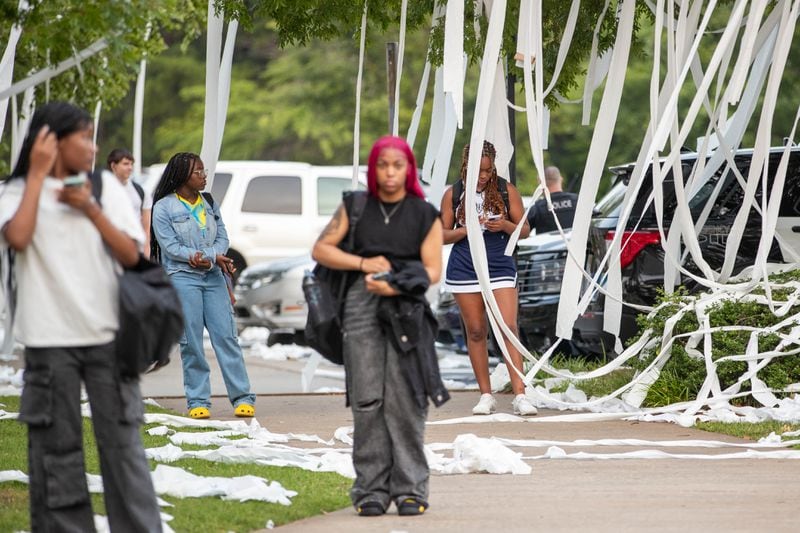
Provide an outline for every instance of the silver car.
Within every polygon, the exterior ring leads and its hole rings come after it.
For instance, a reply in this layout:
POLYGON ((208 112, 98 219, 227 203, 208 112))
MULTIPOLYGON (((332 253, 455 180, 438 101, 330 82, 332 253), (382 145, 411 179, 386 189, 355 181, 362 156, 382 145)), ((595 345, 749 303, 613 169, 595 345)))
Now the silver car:
POLYGON ((286 343, 304 344, 304 331, 307 314, 307 309, 301 286, 304 273, 313 269, 315 264, 310 255, 305 255, 262 263, 246 268, 239 277, 234 290, 236 301, 234 306, 238 331, 251 326, 268 328, 270 332, 267 344, 286 343))
MULTIPOLYGON (((313 270, 316 264, 309 254, 291 258, 261 263, 244 270, 238 278, 234 291, 236 302, 234 306, 238 331, 242 331, 247 327, 265 327, 270 329, 267 344, 305 344, 304 332, 307 316, 307 308, 302 288, 302 280, 305 272, 313 270)), ((428 290, 426 296, 433 305, 437 300, 439 284, 434 284, 428 290)), ((443 264, 445 264, 451 247, 448 245, 443 248, 443 264)))

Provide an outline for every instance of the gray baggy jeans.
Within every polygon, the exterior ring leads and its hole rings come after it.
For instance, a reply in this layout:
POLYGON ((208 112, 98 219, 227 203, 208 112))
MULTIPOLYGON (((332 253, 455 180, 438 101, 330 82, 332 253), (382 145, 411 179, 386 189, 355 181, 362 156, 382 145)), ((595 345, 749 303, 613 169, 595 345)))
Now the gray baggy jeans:
POLYGON ((351 490, 351 500, 356 507, 369 501, 378 501, 386 509, 392 501, 398 502, 410 497, 427 502, 429 470, 424 451, 424 432, 427 409, 421 409, 416 402, 400 366, 400 356, 381 330, 376 314, 380 297, 366 291, 362 275, 351 286, 346 299, 343 325, 344 331, 344 351, 347 385, 354 421, 353 463, 357 477, 351 490))
POLYGON ((80 398, 81 380, 85 385, 91 407, 93 427, 98 447, 104 490, 104 498, 111 532, 158 532, 162 531, 160 516, 148 464, 138 429, 143 419, 143 405, 138 381, 122 381, 116 377, 114 348, 112 344, 73 348, 26 348, 25 353, 26 364, 19 420, 28 424, 29 479, 31 527, 33 532, 80 532, 95 531, 93 513, 85 475, 80 398))

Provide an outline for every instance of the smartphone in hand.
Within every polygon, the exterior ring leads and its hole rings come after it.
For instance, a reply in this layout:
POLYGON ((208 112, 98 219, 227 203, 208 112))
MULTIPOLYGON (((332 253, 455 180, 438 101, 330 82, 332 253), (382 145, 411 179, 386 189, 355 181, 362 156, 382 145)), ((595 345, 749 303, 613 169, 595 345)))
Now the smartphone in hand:
POLYGON ((85 184, 87 180, 87 176, 85 172, 83 172, 76 175, 66 177, 63 181, 64 187, 74 187, 81 186, 85 184))
POLYGON ((375 281, 387 281, 389 280, 391 276, 391 272, 389 271, 382 271, 384 272, 380 272, 373 274, 372 279, 375 281))

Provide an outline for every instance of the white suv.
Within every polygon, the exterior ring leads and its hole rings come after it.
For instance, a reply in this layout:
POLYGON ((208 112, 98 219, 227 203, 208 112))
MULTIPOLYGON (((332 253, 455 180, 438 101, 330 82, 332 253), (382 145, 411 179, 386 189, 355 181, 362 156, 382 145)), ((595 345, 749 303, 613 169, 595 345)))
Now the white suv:
MULTIPOLYGON (((215 202, 219 203, 230 242, 228 254, 234 261, 239 273, 248 266, 265 261, 297 256, 308 252, 341 201, 342 192, 352 188, 352 166, 315 166, 305 163, 269 161, 219 161, 210 190, 215 202)), ((153 191, 166 165, 152 165, 148 170, 147 190, 153 191)), ((366 180, 363 168, 359 179, 362 189, 366 180)))

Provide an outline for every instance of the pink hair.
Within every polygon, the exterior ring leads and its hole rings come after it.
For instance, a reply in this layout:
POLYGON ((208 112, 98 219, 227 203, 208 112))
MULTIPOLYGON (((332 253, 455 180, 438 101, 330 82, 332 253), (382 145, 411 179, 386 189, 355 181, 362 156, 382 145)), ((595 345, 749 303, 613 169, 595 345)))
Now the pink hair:
POLYGON ((387 135, 377 140, 371 149, 368 160, 367 179, 368 190, 370 195, 376 197, 378 196, 378 191, 376 171, 377 160, 384 149, 391 148, 397 149, 404 153, 408 162, 408 168, 406 177, 405 188, 407 193, 423 199, 425 198, 424 194, 418 180, 417 167, 414 155, 411 149, 403 138, 387 135))

